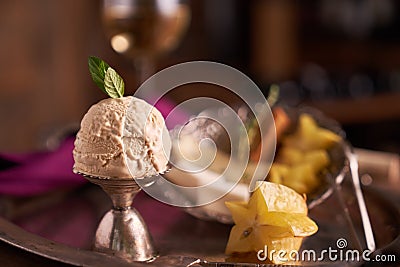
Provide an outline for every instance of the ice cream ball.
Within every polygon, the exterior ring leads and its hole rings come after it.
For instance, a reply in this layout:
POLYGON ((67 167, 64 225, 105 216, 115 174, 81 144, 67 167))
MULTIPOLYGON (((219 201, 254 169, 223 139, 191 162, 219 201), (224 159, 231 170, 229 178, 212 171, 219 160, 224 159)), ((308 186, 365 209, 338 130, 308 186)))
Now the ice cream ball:
POLYGON ((74 163, 73 171, 88 175, 106 178, 124 179, 141 178, 156 175, 167 170, 171 146, 171 142, 167 128, 166 129, 164 118, 158 110, 144 100, 131 96, 117 98, 107 98, 91 106, 81 121, 80 129, 76 135, 75 146, 73 151, 74 163))

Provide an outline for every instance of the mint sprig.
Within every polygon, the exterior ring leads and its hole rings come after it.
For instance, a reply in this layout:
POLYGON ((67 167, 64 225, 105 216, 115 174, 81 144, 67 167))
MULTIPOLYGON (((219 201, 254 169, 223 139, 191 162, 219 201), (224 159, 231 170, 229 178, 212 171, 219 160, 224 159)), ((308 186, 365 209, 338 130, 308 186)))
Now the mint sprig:
POLYGON ((100 89, 109 96, 113 98, 118 98, 123 97, 125 87, 124 82, 121 76, 103 60, 93 56, 88 57, 88 64, 90 73, 93 80, 100 89))

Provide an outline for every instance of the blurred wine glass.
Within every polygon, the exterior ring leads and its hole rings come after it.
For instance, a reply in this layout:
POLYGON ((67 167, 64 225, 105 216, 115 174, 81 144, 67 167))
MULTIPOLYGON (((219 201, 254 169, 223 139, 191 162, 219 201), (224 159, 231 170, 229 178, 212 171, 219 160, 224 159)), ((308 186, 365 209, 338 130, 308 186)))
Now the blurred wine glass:
POLYGON ((133 61, 134 65, 138 74, 137 79, 140 84, 142 82, 152 74, 154 60, 161 55, 167 53, 176 48, 187 29, 190 19, 190 9, 187 1, 177 0, 102 0, 102 16, 104 29, 113 49, 118 53, 133 61))

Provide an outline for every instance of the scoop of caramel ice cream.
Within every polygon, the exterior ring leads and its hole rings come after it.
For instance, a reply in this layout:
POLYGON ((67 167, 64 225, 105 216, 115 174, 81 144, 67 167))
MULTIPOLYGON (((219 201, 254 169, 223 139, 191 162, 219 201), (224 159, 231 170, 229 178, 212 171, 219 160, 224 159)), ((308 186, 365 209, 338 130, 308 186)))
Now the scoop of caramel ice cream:
POLYGON ((119 98, 111 98, 105 99, 92 106, 84 116, 81 122, 81 127, 76 137, 73 153, 75 163, 74 166, 74 171, 89 175, 106 178, 130 179, 151 176, 166 171, 170 152, 170 138, 163 118, 160 112, 154 107, 143 100, 131 96, 119 98))

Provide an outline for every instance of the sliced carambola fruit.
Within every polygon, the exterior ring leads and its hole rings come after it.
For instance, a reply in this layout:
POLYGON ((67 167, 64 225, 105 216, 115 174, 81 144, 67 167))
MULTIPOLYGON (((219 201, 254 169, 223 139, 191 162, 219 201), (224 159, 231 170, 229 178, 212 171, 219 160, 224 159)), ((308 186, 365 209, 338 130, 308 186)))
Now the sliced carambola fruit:
POLYGON ((328 149, 333 145, 341 140, 340 136, 331 131, 324 128, 318 126, 316 122, 311 115, 307 114, 301 114, 299 118, 298 126, 296 132, 290 135, 286 136, 283 140, 283 144, 288 147, 291 147, 299 149, 303 151, 307 151, 317 149, 328 149))
MULTIPOLYGON (((283 249, 288 251, 300 249, 302 237, 311 235, 317 231, 318 227, 311 219, 307 217, 307 206, 304 198, 293 190, 285 186, 268 182, 257 182, 257 188, 251 196, 248 203, 240 202, 227 202, 226 204, 232 215, 233 220, 235 224, 231 231, 226 249, 227 254, 249 252, 262 250, 266 246, 270 249, 274 249, 279 250, 283 249)), ((277 258, 272 257, 271 261, 275 263, 279 262, 277 258)))

